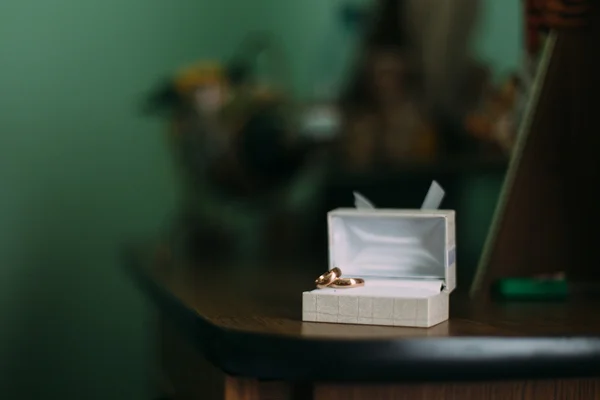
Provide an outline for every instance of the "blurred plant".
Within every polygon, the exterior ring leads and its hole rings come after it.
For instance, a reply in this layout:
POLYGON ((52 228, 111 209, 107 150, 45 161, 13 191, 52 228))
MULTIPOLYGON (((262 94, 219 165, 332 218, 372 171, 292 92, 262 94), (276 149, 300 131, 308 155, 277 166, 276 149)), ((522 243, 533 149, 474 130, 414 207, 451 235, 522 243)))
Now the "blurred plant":
POLYGON ((280 47, 270 35, 257 34, 247 37, 229 63, 201 62, 178 73, 151 96, 148 103, 148 112, 165 112, 173 124, 172 141, 174 151, 185 179, 184 206, 185 212, 195 231, 205 225, 209 231, 205 235, 213 237, 220 230, 233 247, 237 247, 247 255, 257 251, 268 220, 272 215, 309 209, 306 203, 311 201, 313 196, 304 197, 305 204, 298 204, 293 201, 295 185, 305 185, 306 176, 314 176, 316 191, 319 186, 314 164, 310 160, 315 144, 295 134, 291 102, 286 91, 288 83, 287 66, 280 47), (256 58, 265 53, 270 57, 272 69, 267 77, 257 75, 256 58))
POLYGON ((484 143, 493 144, 506 153, 511 153, 515 141, 524 103, 524 99, 527 94, 520 78, 512 74, 500 87, 494 87, 489 80, 489 76, 483 84, 480 106, 468 115, 465 120, 465 130, 473 137, 484 143))

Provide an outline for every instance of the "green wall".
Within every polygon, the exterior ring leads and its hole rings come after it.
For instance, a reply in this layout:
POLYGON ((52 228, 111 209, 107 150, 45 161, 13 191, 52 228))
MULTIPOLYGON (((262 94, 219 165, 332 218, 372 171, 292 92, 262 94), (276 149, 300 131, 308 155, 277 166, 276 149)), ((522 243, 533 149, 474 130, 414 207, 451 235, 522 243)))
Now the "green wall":
POLYGON ((179 65, 203 57, 214 57, 230 51, 246 31, 260 25, 255 8, 250 2, 181 0, 174 3, 153 0, 101 1, 50 0, 46 1, 2 0, 0 8, 0 399, 150 399, 148 376, 152 365, 151 336, 153 331, 150 309, 120 269, 116 249, 125 240, 155 233, 175 206, 175 180, 163 140, 161 122, 140 117, 136 109, 147 88, 179 65))
POLYGON ((490 65, 496 77, 501 77, 522 67, 522 60, 524 48, 524 26, 522 8, 522 0, 482 0, 482 9, 478 28, 474 36, 474 43, 476 54, 490 65))

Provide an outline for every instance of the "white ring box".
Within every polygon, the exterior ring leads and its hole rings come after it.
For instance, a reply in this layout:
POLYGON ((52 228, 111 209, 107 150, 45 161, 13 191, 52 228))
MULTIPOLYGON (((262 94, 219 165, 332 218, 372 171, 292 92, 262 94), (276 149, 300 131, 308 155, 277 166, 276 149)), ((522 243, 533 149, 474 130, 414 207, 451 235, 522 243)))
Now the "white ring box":
POLYGON ((437 208, 443 196, 443 190, 434 182, 421 210, 376 209, 365 199, 355 193, 357 209, 336 209, 328 213, 329 249, 329 268, 337 267, 341 269, 343 277, 363 278, 366 284, 362 287, 338 289, 334 288, 317 289, 303 293, 303 321, 355 324, 415 327, 430 327, 449 319, 449 295, 455 287, 455 211, 449 210, 425 209, 437 190, 437 208))

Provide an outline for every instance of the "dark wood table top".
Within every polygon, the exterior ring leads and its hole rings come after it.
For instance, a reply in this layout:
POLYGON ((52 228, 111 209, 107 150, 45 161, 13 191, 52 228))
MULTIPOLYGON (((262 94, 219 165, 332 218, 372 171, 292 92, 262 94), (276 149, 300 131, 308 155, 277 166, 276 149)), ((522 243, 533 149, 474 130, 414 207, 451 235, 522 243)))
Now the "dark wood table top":
POLYGON ((303 380, 348 380, 361 381, 384 380, 457 380, 562 377, 600 375, 600 301, 572 299, 566 302, 552 303, 475 303, 458 293, 451 295, 451 319, 429 329, 301 322, 301 293, 313 287, 314 279, 321 271, 318 265, 285 266, 278 269, 258 266, 240 266, 236 268, 187 262, 172 256, 165 248, 150 251, 147 247, 132 249, 126 252, 127 267, 140 285, 164 314, 172 318, 215 366, 230 374, 268 379, 303 380))

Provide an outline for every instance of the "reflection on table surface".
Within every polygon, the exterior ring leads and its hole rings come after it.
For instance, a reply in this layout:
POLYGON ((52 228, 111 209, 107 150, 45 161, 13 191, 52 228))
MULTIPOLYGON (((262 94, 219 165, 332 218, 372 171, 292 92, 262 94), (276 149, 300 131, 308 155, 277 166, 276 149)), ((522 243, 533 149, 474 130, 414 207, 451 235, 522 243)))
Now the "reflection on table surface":
POLYGON ((600 315, 596 311, 600 305, 598 300, 586 300, 574 298, 566 302, 549 302, 529 303, 519 302, 491 303, 473 302, 460 291, 451 295, 451 319, 430 329, 374 326, 343 325, 301 322, 302 292, 313 289, 314 279, 326 268, 316 263, 295 263, 235 268, 231 266, 188 263, 170 258, 163 249, 158 257, 156 249, 137 252, 132 264, 136 273, 149 278, 160 290, 175 298, 181 305, 220 328, 267 334, 288 335, 305 338, 330 338, 343 339, 443 337, 481 337, 592 336, 600 334, 600 315))

